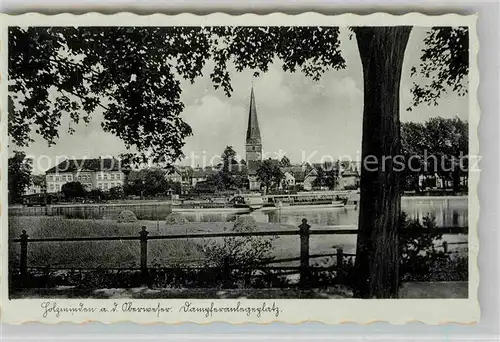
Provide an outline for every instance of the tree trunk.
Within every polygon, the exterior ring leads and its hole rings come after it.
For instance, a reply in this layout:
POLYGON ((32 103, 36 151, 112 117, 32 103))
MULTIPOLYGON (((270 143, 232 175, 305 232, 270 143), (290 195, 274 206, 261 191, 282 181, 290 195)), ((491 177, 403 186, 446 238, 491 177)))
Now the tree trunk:
POLYGON ((452 172, 453 191, 454 191, 455 194, 459 192, 460 192, 461 188, 460 179, 460 171, 458 167, 456 166, 455 166, 452 172))
POLYGON ((421 189, 420 188, 419 180, 420 178, 420 174, 416 174, 414 177, 414 189, 417 194, 419 194, 421 189))
MULTIPOLYGON (((364 98, 362 152, 362 169, 360 183, 361 195, 360 200, 359 223, 355 268, 358 282, 355 291, 355 296, 362 298, 397 298, 399 283, 399 241, 398 233, 401 201, 400 184, 403 172, 398 172, 393 169, 393 158, 401 154, 400 130, 400 80, 404 54, 411 29, 411 27, 357 27, 355 31, 363 68, 364 84, 364 98)), ((394 168, 399 169, 397 163, 394 168)))

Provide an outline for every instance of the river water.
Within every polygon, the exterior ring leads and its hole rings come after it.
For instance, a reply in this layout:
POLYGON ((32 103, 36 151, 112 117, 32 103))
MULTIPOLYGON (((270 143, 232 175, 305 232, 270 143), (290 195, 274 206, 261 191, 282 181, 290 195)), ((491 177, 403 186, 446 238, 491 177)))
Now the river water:
MULTIPOLYGON (((466 227, 468 224, 468 206, 467 197, 426 198, 424 197, 404 197, 402 200, 402 210, 411 218, 422 220, 425 216, 434 217, 438 227, 466 227)), ((356 208, 333 208, 315 209, 305 208, 301 209, 293 208, 294 209, 272 210, 266 211, 262 210, 254 211, 251 215, 259 222, 263 222, 287 224, 296 226, 301 224, 303 218, 307 219, 309 224, 317 228, 341 225, 357 225, 359 212, 356 208)), ((235 214, 213 213, 184 213, 189 221, 207 222, 228 221, 234 218, 235 214)))

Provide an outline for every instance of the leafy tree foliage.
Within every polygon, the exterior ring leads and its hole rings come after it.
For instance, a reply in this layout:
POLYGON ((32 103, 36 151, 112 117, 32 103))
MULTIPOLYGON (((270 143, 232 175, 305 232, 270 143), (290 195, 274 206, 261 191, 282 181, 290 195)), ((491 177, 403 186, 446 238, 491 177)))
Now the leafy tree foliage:
POLYGON ((465 95, 468 91, 469 53, 469 32, 467 27, 432 27, 424 40, 425 46, 422 52, 421 61, 421 65, 412 67, 411 76, 422 76, 430 82, 424 85, 414 82, 412 89, 413 99, 412 105, 408 110, 422 103, 437 105, 439 99, 442 95, 449 88, 461 95, 465 95))
POLYGON ((339 51, 338 28, 242 27, 78 27, 9 27, 9 93, 12 106, 9 118, 9 134, 18 146, 27 146, 32 140, 31 133, 32 127, 51 144, 56 143, 63 113, 70 116, 72 124, 76 124, 82 119, 88 123, 98 108, 103 114, 102 128, 123 140, 128 148, 134 148, 141 154, 132 156, 134 161, 143 161, 149 157, 156 161, 172 162, 181 156, 185 138, 192 133, 191 128, 179 116, 184 107, 180 99, 181 90, 179 77, 191 81, 200 76, 207 60, 212 57, 216 65, 210 76, 216 88, 222 87, 229 97, 232 91, 227 65, 231 60, 239 71, 250 68, 265 72, 276 56, 282 60, 284 70, 293 71, 297 69, 316 79, 329 68, 341 68, 345 65, 339 51))
POLYGON ((276 160, 268 159, 264 160, 256 171, 257 175, 257 178, 262 184, 265 187, 266 193, 271 189, 279 187, 280 184, 284 177, 284 175, 279 166, 279 162, 276 160))
POLYGON ((88 191, 86 195, 87 198, 94 201, 98 202, 103 201, 107 199, 107 195, 100 189, 93 189, 89 191, 88 191))
MULTIPOLYGON (((230 288, 241 284, 245 288, 250 287, 253 279, 257 271, 266 272, 265 268, 262 267, 264 262, 272 260, 273 242, 277 237, 249 236, 242 237, 225 237, 220 241, 211 240, 203 246, 203 252, 205 256, 205 267, 216 267, 222 271, 221 278, 218 285, 224 288, 230 288)), ((239 232, 249 232, 258 230, 258 226, 253 217, 245 215, 239 217, 230 231, 239 232)))
POLYGON ((426 147, 425 140, 426 140, 425 133, 426 135, 424 124, 412 122, 402 123, 401 128, 402 150, 407 166, 405 172, 405 182, 404 186, 406 190, 415 190, 417 193, 420 192, 419 177, 423 174, 425 174, 423 155, 426 147))
POLYGON ((117 186, 115 187, 111 187, 113 188, 109 189, 108 198, 117 200, 119 199, 123 199, 125 196, 124 190, 122 186, 117 186))
POLYGON ((407 122, 402 124, 401 128, 403 152, 407 158, 408 166, 406 176, 406 187, 420 191, 418 179, 421 175, 433 177, 436 173, 444 179, 452 182, 454 190, 458 191, 460 187, 460 177, 467 177, 468 165, 468 123, 457 117, 450 119, 439 117, 429 119, 426 123, 407 122))
POLYGON ((231 165, 235 164, 239 164, 238 163, 235 158, 236 156, 236 152, 232 146, 226 146, 225 150, 224 151, 221 156, 221 158, 223 162, 223 169, 227 171, 229 171, 231 167, 231 165))
POLYGON ((434 218, 427 216, 423 218, 423 222, 409 219, 405 213, 401 214, 401 266, 400 278, 404 281, 468 281, 468 269, 467 258, 464 260, 449 253, 446 253, 442 247, 443 239, 443 234, 437 228, 434 218))
POLYGON ((326 170, 322 167, 317 167, 319 168, 316 168, 317 175, 316 177, 312 183, 313 187, 318 188, 326 187, 330 190, 331 190, 335 189, 338 183, 338 170, 334 168, 332 169, 326 170))
POLYGON ((138 171, 131 171, 127 177, 123 187, 124 195, 129 196, 129 195, 138 196, 151 197, 166 196, 171 189, 174 193, 180 194, 180 184, 175 184, 178 182, 173 182, 166 179, 167 172, 165 170, 157 168, 148 168, 146 169, 142 169, 138 171))
MULTIPOLYGON (((237 154, 232 146, 227 146, 221 155, 222 162, 219 166, 220 170, 215 174, 208 177, 207 181, 209 185, 214 187, 220 191, 242 189, 247 187, 247 173, 246 164, 237 161, 236 158, 237 154)), ((202 184, 201 187, 206 186, 202 184)))
POLYGON ((61 188, 61 192, 64 194, 65 198, 69 200, 77 198, 82 198, 86 196, 87 192, 81 183, 76 181, 77 182, 69 182, 64 184, 61 188))
POLYGON ((29 185, 30 185, 32 168, 31 163, 27 160, 24 152, 18 151, 14 151, 14 155, 8 159, 8 183, 9 199, 9 203, 22 203, 22 196, 29 185))
POLYGON ((231 188, 234 184, 233 179, 233 166, 239 163, 235 159, 236 153, 232 146, 227 146, 221 156, 222 162, 223 163, 222 168, 216 176, 216 182, 219 184, 218 189, 222 190, 231 188))
POLYGON ((36 175, 32 175, 31 180, 34 185, 39 186, 42 188, 45 188, 46 186, 45 175, 43 174, 40 174, 36 175))

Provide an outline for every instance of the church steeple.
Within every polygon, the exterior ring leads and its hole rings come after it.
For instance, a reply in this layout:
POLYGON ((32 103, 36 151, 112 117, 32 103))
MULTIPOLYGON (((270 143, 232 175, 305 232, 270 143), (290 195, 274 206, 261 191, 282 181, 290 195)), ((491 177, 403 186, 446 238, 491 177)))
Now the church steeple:
POLYGON ((261 144, 261 139, 259 126, 258 121, 255 101, 254 90, 252 85, 250 98, 249 115, 248 119, 248 123, 246 139, 246 144, 261 144))
POLYGON ((253 85, 252 86, 250 97, 250 102, 249 111, 247 132, 246 137, 246 153, 247 165, 249 166, 249 170, 258 166, 254 163, 262 161, 262 145, 259 125, 258 122, 253 85))

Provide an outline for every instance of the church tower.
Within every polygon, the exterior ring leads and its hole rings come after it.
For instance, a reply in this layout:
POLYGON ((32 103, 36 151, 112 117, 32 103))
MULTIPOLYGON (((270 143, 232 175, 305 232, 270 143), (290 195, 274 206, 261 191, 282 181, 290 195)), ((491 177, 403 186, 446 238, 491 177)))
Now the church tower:
POLYGON ((254 92, 253 87, 252 87, 251 91, 249 112, 247 132, 246 137, 246 157, 247 165, 254 164, 258 164, 262 159, 262 145, 257 115, 254 92))
POLYGON ((256 108, 254 92, 252 86, 249 111, 248 124, 246 138, 246 158, 248 174, 249 186, 249 191, 256 191, 260 190, 261 185, 256 172, 260 165, 262 160, 262 144, 259 127, 256 108))

